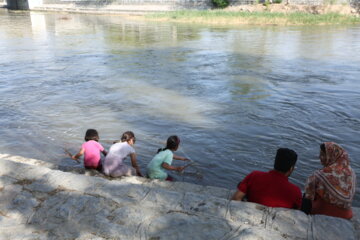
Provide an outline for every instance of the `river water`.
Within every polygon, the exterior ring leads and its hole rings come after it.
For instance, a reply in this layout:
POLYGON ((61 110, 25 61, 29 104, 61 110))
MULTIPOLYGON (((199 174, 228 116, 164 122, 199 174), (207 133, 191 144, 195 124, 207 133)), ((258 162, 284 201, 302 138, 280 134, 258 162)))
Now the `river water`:
MULTIPOLYGON (((253 26, 225 27, 214 27, 203 25, 141 22, 116 16, 49 13, 10 12, 0 9, 0 152, 48 161, 63 165, 73 165, 77 164, 64 155, 63 148, 67 148, 74 153, 80 148, 86 129, 95 128, 100 132, 100 141, 106 148, 126 130, 133 130, 137 138, 136 147, 139 164, 143 170, 158 148, 162 146, 168 136, 175 134, 181 137, 181 147, 175 154, 187 156, 197 163, 196 167, 189 167, 183 175, 174 174, 178 180, 235 189, 238 182, 252 170, 268 170, 272 168, 275 152, 278 147, 293 148, 299 156, 296 170, 291 177, 291 181, 303 188, 306 178, 315 170, 321 167, 318 157, 320 143, 324 141, 335 141, 348 150, 355 172, 360 175, 360 26, 264 27, 253 26)), ((353 204, 360 207, 360 199, 358 193, 353 204)))

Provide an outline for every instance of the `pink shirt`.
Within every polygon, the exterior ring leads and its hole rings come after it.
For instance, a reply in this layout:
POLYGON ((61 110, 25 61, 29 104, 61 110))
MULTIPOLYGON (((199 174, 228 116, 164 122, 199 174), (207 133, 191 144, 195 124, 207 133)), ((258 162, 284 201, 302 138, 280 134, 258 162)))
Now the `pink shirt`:
POLYGON ((100 160, 101 160, 100 152, 104 151, 104 149, 102 145, 96 141, 92 140, 91 140, 82 144, 82 148, 84 149, 84 166, 87 167, 92 168, 96 168, 101 164, 100 160))

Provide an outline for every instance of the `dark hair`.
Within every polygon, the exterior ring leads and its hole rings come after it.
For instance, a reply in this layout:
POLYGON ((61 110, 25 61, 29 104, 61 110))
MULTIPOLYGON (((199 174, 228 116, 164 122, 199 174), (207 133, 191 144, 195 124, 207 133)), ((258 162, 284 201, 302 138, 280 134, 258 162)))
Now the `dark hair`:
POLYGON ((279 148, 277 151, 275 159, 274 168, 274 169, 283 173, 284 173, 288 172, 291 168, 291 167, 295 166, 297 160, 297 156, 296 152, 290 149, 286 148, 279 148))
POLYGON ((167 139, 167 143, 165 148, 161 148, 157 150, 158 154, 160 151, 164 151, 168 149, 171 150, 176 150, 178 147, 180 143, 180 138, 178 136, 174 135, 172 136, 171 136, 167 139))
POLYGON ((84 139, 86 141, 88 141, 92 140, 97 141, 99 140, 99 136, 97 130, 93 129, 88 129, 86 132, 84 139))
POLYGON ((325 145, 323 142, 320 146, 321 151, 325 153, 326 153, 326 150, 325 145))
POLYGON ((121 142, 127 142, 131 140, 132 139, 134 139, 134 143, 136 139, 135 140, 135 136, 134 133, 131 131, 127 131, 123 133, 121 137, 121 142))

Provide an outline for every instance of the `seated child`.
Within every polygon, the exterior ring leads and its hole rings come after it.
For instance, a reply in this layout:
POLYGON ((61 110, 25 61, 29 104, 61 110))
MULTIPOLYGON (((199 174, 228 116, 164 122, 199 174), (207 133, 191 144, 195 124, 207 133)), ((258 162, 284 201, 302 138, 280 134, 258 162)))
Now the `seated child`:
POLYGON ((121 142, 115 142, 110 148, 109 153, 106 157, 104 161, 103 173, 108 176, 115 177, 127 176, 131 176, 136 174, 138 176, 143 176, 137 163, 137 159, 135 150, 133 147, 136 141, 135 134, 131 131, 127 131, 122 134, 121 138, 121 142), (125 159, 130 156, 132 167, 124 163, 125 159))
POLYGON ((75 155, 71 155, 71 158, 78 161, 79 157, 81 157, 84 153, 84 167, 88 169, 95 169, 101 172, 102 168, 101 158, 100 151, 104 156, 108 155, 106 151, 100 143, 98 143, 99 137, 98 132, 94 129, 89 129, 86 131, 85 138, 85 143, 82 144, 81 148, 77 154, 75 155))
POLYGON ((185 161, 189 161, 189 159, 182 157, 177 156, 172 153, 177 150, 179 146, 180 142, 180 140, 178 136, 171 136, 167 139, 167 143, 165 148, 160 149, 159 148, 157 153, 147 166, 147 171, 149 178, 154 179, 158 179, 172 181, 173 179, 170 175, 169 177, 165 169, 168 170, 182 171, 185 167, 186 166, 178 167, 171 166, 172 162, 173 159, 185 161))

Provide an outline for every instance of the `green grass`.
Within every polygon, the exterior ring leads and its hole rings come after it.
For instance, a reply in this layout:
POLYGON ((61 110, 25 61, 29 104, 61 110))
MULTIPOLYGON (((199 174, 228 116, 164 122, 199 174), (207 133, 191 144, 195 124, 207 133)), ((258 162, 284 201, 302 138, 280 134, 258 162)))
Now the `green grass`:
POLYGON ((360 17, 337 14, 338 13, 331 13, 318 15, 307 13, 295 12, 297 13, 287 13, 255 12, 233 12, 221 10, 206 10, 202 11, 188 10, 180 11, 152 14, 146 15, 146 18, 155 20, 158 19, 183 22, 213 23, 216 24, 255 24, 266 25, 270 24, 283 25, 310 25, 345 24, 355 24, 360 23, 360 17))

